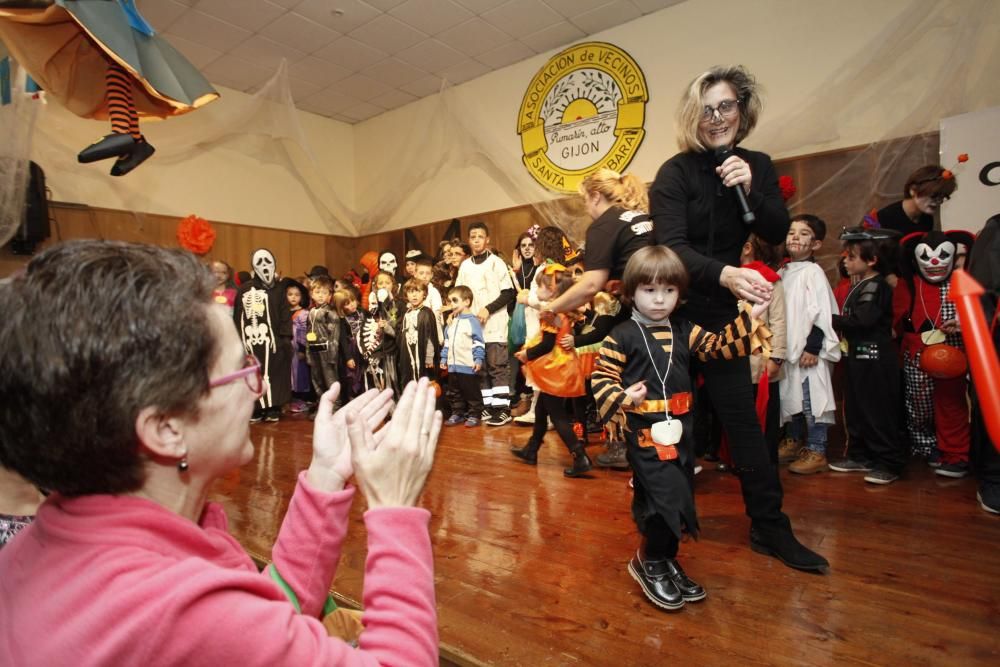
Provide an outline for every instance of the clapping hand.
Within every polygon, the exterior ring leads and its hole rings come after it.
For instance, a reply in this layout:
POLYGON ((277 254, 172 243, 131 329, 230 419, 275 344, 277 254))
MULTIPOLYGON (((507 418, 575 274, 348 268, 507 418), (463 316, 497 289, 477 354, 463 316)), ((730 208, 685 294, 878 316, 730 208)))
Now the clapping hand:
POLYGON ((432 465, 442 421, 441 413, 435 410, 435 392, 426 377, 417 382, 410 382, 404 390, 389 422, 376 431, 362 411, 356 409, 353 402, 344 409, 354 471, 358 485, 367 497, 369 508, 415 506, 432 465))
POLYGON ((351 410, 366 428, 373 430, 382 423, 392 407, 392 390, 380 391, 372 389, 352 400, 348 405, 334 413, 333 405, 341 390, 341 383, 334 383, 330 389, 321 396, 313 428, 313 457, 307 474, 310 485, 325 491, 340 491, 354 472, 351 456, 351 447, 347 435, 346 413, 351 410))

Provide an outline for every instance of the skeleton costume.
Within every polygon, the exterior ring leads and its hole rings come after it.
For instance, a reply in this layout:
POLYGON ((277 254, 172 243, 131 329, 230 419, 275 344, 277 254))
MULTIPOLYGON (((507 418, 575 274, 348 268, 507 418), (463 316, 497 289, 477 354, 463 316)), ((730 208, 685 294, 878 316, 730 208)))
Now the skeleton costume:
POLYGON ((600 417, 615 433, 613 437, 626 440, 628 460, 634 472, 633 517, 640 533, 646 536, 657 557, 674 558, 683 530, 697 537, 698 526, 692 490, 694 467, 693 428, 691 410, 692 395, 690 366, 693 356, 702 362, 712 358, 729 360, 759 352, 769 354, 770 332, 758 321, 751 318, 749 305, 741 303, 738 317, 717 335, 676 316, 660 322, 650 321, 637 311, 633 311, 631 319, 618 324, 604 341, 592 379, 593 391, 600 417), (667 410, 672 420, 679 420, 683 430, 676 445, 654 444, 649 431, 653 424, 664 421, 667 410), (623 389, 644 380, 648 389, 642 405, 634 405, 623 389))
POLYGON ((403 389, 409 381, 425 376, 435 378, 440 346, 437 321, 431 309, 425 306, 414 308, 408 308, 399 321, 400 340, 398 365, 399 387, 403 389))
POLYGON ((369 316, 365 316, 358 332, 356 341, 366 364, 365 373, 365 389, 376 388, 380 390, 391 388, 398 394, 399 388, 397 366, 397 357, 396 328, 398 316, 397 306, 393 297, 384 288, 370 293, 376 304, 369 316), (379 326, 382 321, 385 326, 379 326))
POLYGON ((903 238, 900 268, 902 276, 897 285, 893 301, 894 319, 902 336, 904 392, 910 446, 913 454, 924 457, 939 455, 941 464, 959 464, 967 462, 970 440, 966 377, 936 380, 920 368, 920 355, 930 344, 943 343, 964 351, 961 333, 944 334, 940 328, 944 322, 958 318, 955 304, 949 297, 949 283, 958 244, 973 245, 974 236, 966 232, 956 231, 945 232, 933 231, 926 234, 914 233, 903 238))
POLYGON ((269 420, 276 420, 283 405, 291 399, 292 320, 286 296, 288 280, 278 280, 275 259, 269 250, 261 248, 254 251, 251 257, 253 276, 252 280, 240 286, 237 293, 234 320, 246 351, 258 358, 265 383, 265 390, 259 401, 257 413, 264 411, 269 420))

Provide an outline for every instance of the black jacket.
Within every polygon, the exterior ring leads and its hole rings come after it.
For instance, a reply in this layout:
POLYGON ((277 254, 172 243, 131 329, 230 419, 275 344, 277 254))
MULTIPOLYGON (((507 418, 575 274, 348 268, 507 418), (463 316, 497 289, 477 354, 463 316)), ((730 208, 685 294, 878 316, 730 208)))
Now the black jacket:
POLYGON ((735 195, 724 186, 715 172, 716 166, 713 153, 679 153, 662 165, 650 189, 650 213, 654 223, 656 243, 671 247, 681 257, 690 274, 691 282, 682 314, 697 324, 712 328, 731 320, 736 314, 736 298, 729 290, 719 285, 719 278, 725 265, 739 266, 742 247, 751 233, 755 233, 765 241, 774 244, 784 241, 790 224, 773 165, 769 155, 736 147, 733 152, 749 164, 752 176, 751 188, 747 197, 750 208, 756 214, 756 222, 749 226, 743 223, 735 195))

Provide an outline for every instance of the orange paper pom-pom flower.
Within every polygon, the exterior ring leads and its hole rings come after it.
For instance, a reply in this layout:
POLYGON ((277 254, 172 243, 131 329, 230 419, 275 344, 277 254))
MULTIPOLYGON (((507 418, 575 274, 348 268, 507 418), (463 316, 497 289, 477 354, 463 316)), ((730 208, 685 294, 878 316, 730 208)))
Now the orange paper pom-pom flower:
POLYGON ((178 241, 182 247, 198 255, 203 255, 210 251, 216 238, 216 232, 209 222, 202 218, 195 215, 190 215, 178 222, 177 235, 178 241))

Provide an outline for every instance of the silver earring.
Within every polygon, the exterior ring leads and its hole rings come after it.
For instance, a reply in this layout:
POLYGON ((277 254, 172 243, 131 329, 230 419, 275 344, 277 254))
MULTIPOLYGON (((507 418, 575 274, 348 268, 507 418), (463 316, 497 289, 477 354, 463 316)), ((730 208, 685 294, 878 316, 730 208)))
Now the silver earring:
POLYGON ((188 461, 186 456, 186 454, 177 465, 179 472, 183 473, 188 471, 189 467, 188 461))

